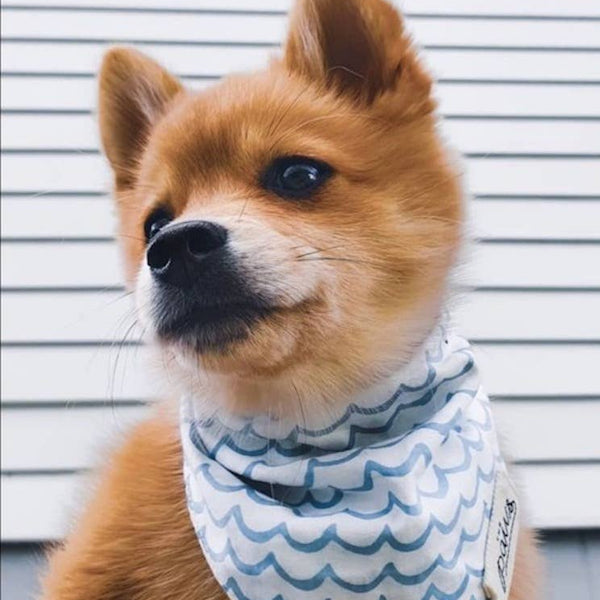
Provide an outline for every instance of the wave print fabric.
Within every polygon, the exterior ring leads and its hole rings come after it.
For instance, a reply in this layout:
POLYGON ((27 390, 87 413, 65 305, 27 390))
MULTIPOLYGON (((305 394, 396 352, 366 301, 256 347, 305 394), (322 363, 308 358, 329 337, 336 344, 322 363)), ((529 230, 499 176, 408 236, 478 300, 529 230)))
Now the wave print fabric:
POLYGON ((496 473, 506 468, 500 457, 488 400, 480 385, 469 343, 439 329, 405 371, 356 400, 339 419, 318 431, 294 427, 273 440, 270 435, 274 425, 266 420, 201 420, 194 418, 193 399, 183 399, 181 426, 187 499, 190 516, 209 565, 232 600, 483 600, 484 556, 496 473))

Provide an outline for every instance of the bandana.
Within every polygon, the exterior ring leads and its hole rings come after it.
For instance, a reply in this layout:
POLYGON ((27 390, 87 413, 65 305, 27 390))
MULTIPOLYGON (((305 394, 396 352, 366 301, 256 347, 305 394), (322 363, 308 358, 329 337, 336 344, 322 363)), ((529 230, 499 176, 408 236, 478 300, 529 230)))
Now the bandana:
POLYGON ((193 398, 182 400, 181 427, 187 500, 191 519, 208 564, 228 596, 236 600, 483 600, 485 553, 497 474, 504 471, 487 396, 482 392, 469 343, 458 337, 448 336, 440 327, 406 368, 393 379, 362 394, 336 420, 317 430, 295 426, 285 431, 268 419, 195 418, 193 398))

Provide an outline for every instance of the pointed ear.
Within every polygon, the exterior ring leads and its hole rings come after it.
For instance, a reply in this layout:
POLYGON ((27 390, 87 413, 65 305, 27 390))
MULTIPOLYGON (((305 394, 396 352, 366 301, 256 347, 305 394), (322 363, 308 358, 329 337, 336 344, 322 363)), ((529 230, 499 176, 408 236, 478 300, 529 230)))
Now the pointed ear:
POLYGON ((410 46, 410 39, 405 33, 400 15, 386 0, 297 0, 291 19, 284 59, 286 67, 289 71, 311 79, 339 92, 357 99, 369 102, 385 91, 395 88, 407 67, 416 68, 416 58, 410 46))
POLYGON ((183 88, 179 81, 154 61, 135 50, 124 48, 115 48, 108 51, 104 57, 99 77, 99 116, 101 139, 104 150, 114 172, 117 189, 123 189, 133 186, 137 164, 153 125, 165 111, 168 104, 183 88))

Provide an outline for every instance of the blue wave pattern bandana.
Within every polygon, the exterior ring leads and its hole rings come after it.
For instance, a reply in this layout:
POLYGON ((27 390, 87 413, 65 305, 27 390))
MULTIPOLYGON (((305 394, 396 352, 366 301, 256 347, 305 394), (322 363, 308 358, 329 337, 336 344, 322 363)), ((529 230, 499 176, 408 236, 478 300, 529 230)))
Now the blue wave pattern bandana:
POLYGON ((343 415, 321 430, 293 427, 273 440, 273 424, 264 419, 196 420, 192 399, 183 399, 181 427, 187 500, 192 522, 209 565, 229 597, 238 600, 480 600, 484 598, 483 584, 484 557, 497 471, 506 469, 500 457, 488 399, 481 388, 469 343, 439 329, 403 372, 350 405, 343 415))

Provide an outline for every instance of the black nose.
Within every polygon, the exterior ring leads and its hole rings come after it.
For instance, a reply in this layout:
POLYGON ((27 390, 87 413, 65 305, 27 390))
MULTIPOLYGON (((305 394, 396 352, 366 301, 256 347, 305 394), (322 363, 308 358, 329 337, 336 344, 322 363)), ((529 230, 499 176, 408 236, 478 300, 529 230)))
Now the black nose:
POLYGON ((201 274, 204 267, 203 263, 209 254, 224 246, 227 240, 227 229, 215 223, 204 221, 191 221, 168 226, 157 234, 148 246, 147 253, 147 262, 154 277, 158 280, 184 289, 193 287, 195 281, 201 274))

